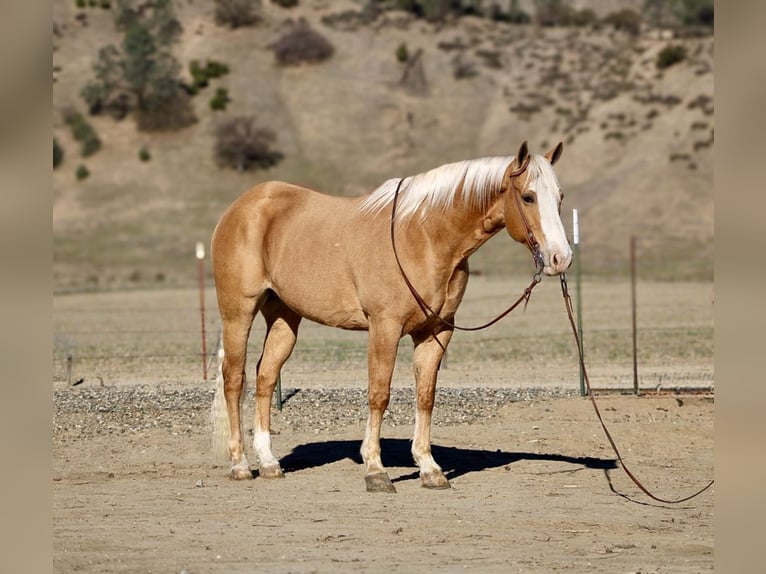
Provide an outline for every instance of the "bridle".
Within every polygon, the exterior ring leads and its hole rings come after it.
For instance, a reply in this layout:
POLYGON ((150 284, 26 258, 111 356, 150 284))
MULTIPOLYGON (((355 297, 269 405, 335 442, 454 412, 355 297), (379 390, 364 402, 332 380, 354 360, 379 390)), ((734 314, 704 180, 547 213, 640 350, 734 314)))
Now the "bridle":
POLYGON ((525 172, 529 163, 530 156, 528 154, 521 165, 509 174, 509 194, 513 192, 525 231, 525 240, 532 254, 536 267, 536 271, 531 282, 516 301, 496 317, 486 323, 477 326, 469 327, 460 326, 443 318, 430 307, 411 282, 404 269, 400 260, 396 246, 395 235, 395 219, 399 194, 404 178, 400 178, 394 194, 391 217, 390 233, 392 246, 396 263, 407 286, 426 318, 431 317, 450 329, 465 331, 478 331, 490 327, 508 315, 524 300, 526 306, 530 299, 533 288, 541 282, 544 263, 539 244, 524 213, 519 194, 514 193, 512 180, 525 172))

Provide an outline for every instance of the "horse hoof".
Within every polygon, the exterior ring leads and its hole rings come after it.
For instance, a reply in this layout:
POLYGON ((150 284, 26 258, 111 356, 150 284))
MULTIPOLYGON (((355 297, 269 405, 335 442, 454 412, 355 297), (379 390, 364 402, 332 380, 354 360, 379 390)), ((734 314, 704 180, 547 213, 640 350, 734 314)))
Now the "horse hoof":
POLYGON ((234 480, 245 480, 253 478, 253 474, 249 466, 242 466, 238 465, 231 468, 230 474, 230 478, 234 480))
POLYGON ((269 466, 263 466, 259 467, 258 476, 268 479, 284 478, 284 473, 279 465, 271 465, 269 466))
POLYGON ((435 489, 448 489, 452 487, 445 475, 441 472, 430 472, 421 474, 422 485, 424 488, 435 489))
POLYGON ((374 492, 395 493, 396 490, 387 474, 383 472, 381 473, 371 474, 365 476, 366 488, 367 492, 374 492))

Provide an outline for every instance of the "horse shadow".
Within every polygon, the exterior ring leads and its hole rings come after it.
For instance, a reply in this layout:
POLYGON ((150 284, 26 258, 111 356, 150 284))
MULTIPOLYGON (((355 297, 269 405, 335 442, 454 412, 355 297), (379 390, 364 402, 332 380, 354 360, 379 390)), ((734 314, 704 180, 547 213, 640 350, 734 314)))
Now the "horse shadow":
MULTIPOLYGON (((484 450, 442 446, 433 444, 432 453, 449 480, 474 472, 506 466, 522 460, 535 460, 567 463, 575 467, 606 471, 617 468, 617 460, 589 457, 576 457, 552 453, 508 452, 497 450, 484 450)), ((364 464, 360 452, 361 440, 333 440, 309 443, 298 445, 288 454, 279 460, 285 474, 318 467, 348 459, 358 464, 364 464)), ((411 444, 410 439, 381 439, 382 463, 387 468, 399 467, 416 469, 413 473, 393 478, 392 483, 419 478, 419 472, 410 452, 411 444)))

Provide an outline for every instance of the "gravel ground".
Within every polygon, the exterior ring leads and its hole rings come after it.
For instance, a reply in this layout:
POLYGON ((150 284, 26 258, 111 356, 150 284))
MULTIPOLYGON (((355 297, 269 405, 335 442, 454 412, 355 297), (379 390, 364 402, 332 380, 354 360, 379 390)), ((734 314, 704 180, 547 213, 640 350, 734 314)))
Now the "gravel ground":
MULTIPOLYGON (((74 432, 84 437, 140 432, 152 428, 166 428, 178 432, 193 433, 208 430, 199 423, 207 423, 214 395, 214 389, 187 388, 165 390, 157 387, 140 386, 136 387, 100 387, 63 389, 54 391, 54 435, 74 432)), ((275 423, 300 431, 330 431, 367 420, 366 389, 345 388, 316 390, 285 388, 283 392, 283 411, 275 413, 275 423)), ((477 422, 495 416, 499 408, 513 402, 548 398, 577 396, 572 389, 544 388, 505 389, 501 388, 444 388, 437 391, 434 425, 448 425, 477 422)), ((386 426, 412 425, 414 420, 414 389, 392 389, 391 401, 385 416, 386 426)), ((249 390, 245 408, 245 420, 249 422, 253 399, 249 390)))

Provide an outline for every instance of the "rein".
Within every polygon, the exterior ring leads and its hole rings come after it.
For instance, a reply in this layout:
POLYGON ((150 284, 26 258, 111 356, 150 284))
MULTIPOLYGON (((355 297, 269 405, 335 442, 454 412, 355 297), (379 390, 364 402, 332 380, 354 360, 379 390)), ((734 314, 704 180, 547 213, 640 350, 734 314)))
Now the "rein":
POLYGON ((714 480, 711 480, 707 485, 690 495, 679 499, 671 500, 658 497, 648 490, 635 476, 626 465, 616 444, 606 426, 599 409, 589 382, 589 379, 585 365, 580 341, 575 323, 572 302, 571 298, 569 294, 565 274, 560 274, 562 293, 569 320, 577 345, 580 365, 583 373, 588 395, 604 433, 623 469, 626 474, 639 489, 650 498, 658 502, 669 504, 678 504, 689 500, 701 494, 714 484, 714 480))
MULTIPOLYGON (((518 299, 504 311, 492 320, 477 326, 467 327, 458 325, 441 317, 438 313, 433 310, 418 292, 407 275, 401 263, 396 246, 395 237, 395 218, 399 194, 404 178, 400 178, 394 194, 392 209, 390 231, 391 241, 395 259, 401 274, 408 288, 422 311, 426 317, 430 316, 448 328, 463 331, 477 331, 485 329, 495 324, 509 314, 524 301, 526 308, 532 293, 533 288, 542 281, 542 272, 544 264, 543 258, 539 248, 539 244, 535 238, 523 211, 519 197, 515 194, 516 201, 526 232, 525 239, 532 253, 537 269, 530 284, 524 290, 518 299)), ((516 177, 526 170, 529 160, 528 155, 522 165, 510 174, 510 178, 516 177)))

